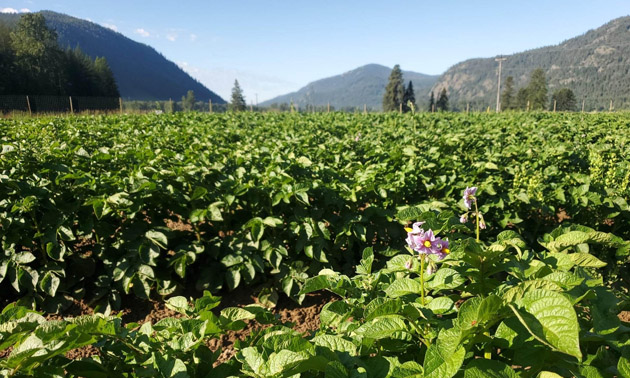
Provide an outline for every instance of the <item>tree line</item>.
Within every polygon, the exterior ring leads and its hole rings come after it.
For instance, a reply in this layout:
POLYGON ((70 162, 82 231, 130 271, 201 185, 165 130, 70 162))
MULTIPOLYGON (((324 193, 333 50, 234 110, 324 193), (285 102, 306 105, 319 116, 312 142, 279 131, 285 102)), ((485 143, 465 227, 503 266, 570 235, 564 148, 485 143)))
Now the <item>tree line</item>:
POLYGON ((528 84, 524 87, 520 88, 515 92, 514 83, 514 79, 511 75, 506 78, 505 86, 501 96, 501 110, 539 110, 576 111, 576 97, 572 90, 568 88, 561 88, 554 91, 549 101, 548 98, 548 88, 545 73, 543 69, 539 68, 532 71, 528 84))
POLYGON ((44 17, 40 14, 29 13, 22 16, 16 26, 12 28, 5 24, 0 23, 0 87, 0 94, 11 95, 56 95, 119 97, 119 90, 112 72, 105 58, 100 56, 93 60, 78 48, 61 49, 58 44, 56 32, 48 28, 44 17))
MULTIPOLYGON (((404 113, 417 109, 415 95, 412 82, 410 80, 405 88, 402 71, 399 65, 395 65, 390 74, 383 98, 383 111, 387 112, 392 111, 400 111, 404 113)), ((434 94, 431 91, 428 109, 429 112, 438 111, 449 111, 447 90, 443 87, 436 102, 434 94)))

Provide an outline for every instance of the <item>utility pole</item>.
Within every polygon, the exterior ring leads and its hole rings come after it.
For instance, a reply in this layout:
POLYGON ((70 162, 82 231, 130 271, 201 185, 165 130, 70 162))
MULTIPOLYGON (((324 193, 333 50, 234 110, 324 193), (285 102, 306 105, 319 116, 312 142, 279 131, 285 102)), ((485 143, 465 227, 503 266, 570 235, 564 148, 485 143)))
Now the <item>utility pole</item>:
POLYGON ((497 97, 496 102, 496 113, 500 112, 501 108, 500 99, 501 77, 502 66, 502 62, 506 60, 508 58, 501 57, 497 57, 499 58, 495 58, 495 61, 499 62, 498 75, 497 97))
POLYGON ((260 106, 259 105, 258 99, 258 95, 259 94, 255 93, 256 103, 256 107, 260 106))

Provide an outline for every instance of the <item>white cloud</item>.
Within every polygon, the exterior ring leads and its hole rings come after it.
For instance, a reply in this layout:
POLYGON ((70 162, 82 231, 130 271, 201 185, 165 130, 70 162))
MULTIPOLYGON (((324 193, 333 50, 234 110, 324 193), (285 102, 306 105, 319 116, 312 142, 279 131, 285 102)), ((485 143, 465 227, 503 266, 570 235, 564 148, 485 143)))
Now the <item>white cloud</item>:
POLYGON ((118 31, 118 29, 116 25, 107 23, 103 23, 102 26, 103 26, 114 31, 118 31))
POLYGON ((258 97, 258 102, 262 102, 268 99, 294 91, 299 89, 299 85, 279 78, 253 72, 217 67, 202 69, 192 66, 186 62, 176 62, 182 69, 198 80, 208 88, 219 95, 225 100, 229 101, 234 81, 236 78, 244 92, 248 104, 251 102, 256 103, 256 94, 258 97))
POLYGON ((14 8, 6 7, 8 8, 2 8, 0 9, 0 13, 8 13, 12 14, 23 13, 29 13, 31 12, 30 9, 26 8, 22 8, 19 10, 18 10, 14 8))
POLYGON ((177 38, 177 34, 173 33, 169 33, 166 35, 166 39, 172 42, 174 42, 177 38))
POLYGON ((150 35, 150 33, 144 29, 143 28, 139 28, 134 31, 137 35, 138 34, 143 37, 149 37, 150 35))
POLYGON ((196 34, 192 33, 191 33, 189 37, 190 37, 190 40, 194 42, 194 40, 195 42, 198 36, 196 34))

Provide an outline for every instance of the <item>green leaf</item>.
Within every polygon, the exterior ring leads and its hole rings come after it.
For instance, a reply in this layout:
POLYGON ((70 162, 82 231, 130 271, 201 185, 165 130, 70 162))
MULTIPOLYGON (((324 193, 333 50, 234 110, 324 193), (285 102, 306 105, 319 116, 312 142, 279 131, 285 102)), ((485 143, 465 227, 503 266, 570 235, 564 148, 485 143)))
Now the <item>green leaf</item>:
POLYGON ((191 200, 196 200, 201 198, 205 196, 208 192, 208 191, 206 188, 202 187, 196 187, 194 190, 192 195, 191 196, 191 200))
POLYGON ((437 342, 429 346, 425 355, 424 364, 423 364, 425 373, 424 378, 449 378, 454 376, 458 371, 463 363, 466 352, 463 347, 458 347, 454 352, 447 349, 451 348, 441 348, 437 342))
POLYGON ((584 267, 597 268, 601 268, 607 265, 606 263, 600 260, 596 257, 588 253, 573 253, 569 255, 571 258, 575 265, 584 267))
POLYGON ((407 326, 401 317, 395 316, 388 316, 375 319, 362 325, 362 326, 355 330, 356 333, 370 339, 380 339, 389 337, 394 333, 407 330, 407 326))
POLYGON ((168 244, 168 240, 166 236, 161 232, 153 230, 152 230, 145 232, 145 237, 153 243, 159 247, 163 249, 166 249, 168 244))
POLYGON ((315 345, 325 347, 330 349, 334 351, 344 352, 348 352, 352 356, 356 355, 357 347, 351 341, 344 339, 339 336, 329 335, 318 335, 311 340, 315 345))
POLYGON ((186 315, 190 307, 185 297, 181 296, 175 296, 177 297, 172 297, 166 300, 165 304, 166 306, 167 307, 180 313, 186 315))
POLYGON ((425 306, 434 313, 439 315, 449 313, 455 309, 455 302, 451 298, 447 297, 440 297, 432 299, 429 303, 425 306))
POLYGON ((231 322, 242 320, 250 320, 256 317, 255 313, 239 307, 229 307, 221 310, 220 315, 226 319, 231 322))
POLYGON ((325 371, 325 378, 349 378, 348 372, 342 363, 338 361, 330 361, 327 365, 325 371))
POLYGON ((409 294, 416 294, 420 295, 421 291, 421 285, 418 281, 405 277, 406 278, 397 279, 392 283, 385 289, 385 293, 390 297, 394 298, 402 296, 409 294))
POLYGON ((630 347, 625 347, 622 351, 622 355, 619 360, 617 366, 617 367, 620 377, 625 378, 630 378, 630 347))
POLYGON ((519 376, 511 367, 504 363, 496 360, 480 359, 474 359, 469 363, 467 364, 464 370, 464 378, 519 378, 519 376))
POLYGON ((252 239, 257 242, 260 241, 264 233, 264 224, 262 219, 258 218, 253 218, 248 224, 252 235, 252 239))
POLYGON ((59 286, 60 282, 60 278, 51 272, 47 271, 43 276, 39 283, 40 289, 48 294, 49 296, 54 297, 59 286))
POLYGON ((579 342, 579 326, 576 313, 571 303, 566 297, 559 293, 543 289, 538 289, 526 293, 520 302, 526 313, 524 314, 512 307, 512 309, 519 320, 534 337, 538 340, 558 351, 562 352, 575 357, 580 361, 582 357, 579 342))
POLYGON ((503 306, 503 301, 497 295, 491 295, 487 297, 474 297, 465 301, 461 306, 458 315, 458 322, 462 330, 470 329, 475 327, 491 325, 501 320, 500 311, 503 306))
POLYGON ((425 285, 428 289, 437 291, 444 290, 451 290, 463 285, 466 281, 458 272, 452 269, 448 268, 441 268, 434 274, 433 278, 425 285))
POLYGON ((241 275, 239 270, 229 270, 225 272, 225 278, 227 283, 230 290, 234 290, 240 283, 241 279, 241 275))
POLYGON ((262 373, 262 370, 265 363, 265 360, 261 354, 253 347, 247 347, 240 351, 237 356, 238 360, 243 363, 243 368, 250 371, 254 372, 258 375, 262 373))

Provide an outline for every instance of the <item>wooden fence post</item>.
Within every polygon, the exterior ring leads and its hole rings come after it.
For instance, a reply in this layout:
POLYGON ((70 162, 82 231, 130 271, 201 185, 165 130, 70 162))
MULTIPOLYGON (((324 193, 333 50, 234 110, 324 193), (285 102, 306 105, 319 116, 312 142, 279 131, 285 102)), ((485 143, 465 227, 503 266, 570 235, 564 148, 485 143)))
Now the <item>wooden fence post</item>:
POLYGON ((554 99, 553 111, 555 114, 556 110, 557 100, 554 99))
POLYGON ((32 112, 30 102, 29 97, 27 94, 26 98, 28 110, 29 112, 29 116, 32 116, 32 112))
POLYGON ((73 97, 69 96, 70 109, 71 113, 74 113, 73 107, 72 98, 73 97))
POLYGON ((119 97, 119 106, 120 114, 123 114, 123 104, 122 99, 123 98, 119 97))
POLYGON ((210 98, 209 103, 209 113, 213 113, 212 101, 210 98))

